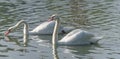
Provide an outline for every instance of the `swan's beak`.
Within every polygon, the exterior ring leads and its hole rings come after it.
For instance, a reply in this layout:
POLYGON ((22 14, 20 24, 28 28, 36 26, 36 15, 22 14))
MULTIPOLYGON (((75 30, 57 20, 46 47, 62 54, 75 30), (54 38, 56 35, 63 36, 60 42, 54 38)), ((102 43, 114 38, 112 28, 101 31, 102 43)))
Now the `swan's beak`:
POLYGON ((4 33, 6 37, 10 32, 9 30, 4 33))
POLYGON ((58 14, 54 14, 47 20, 49 21, 53 21, 55 16, 58 14))

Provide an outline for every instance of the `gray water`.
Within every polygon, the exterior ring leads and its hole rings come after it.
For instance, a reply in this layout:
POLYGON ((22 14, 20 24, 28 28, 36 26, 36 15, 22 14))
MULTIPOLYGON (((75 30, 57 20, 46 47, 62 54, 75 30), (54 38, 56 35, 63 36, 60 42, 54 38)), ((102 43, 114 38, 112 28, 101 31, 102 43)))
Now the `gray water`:
MULTIPOLYGON (((119 59, 120 57, 120 13, 120 0, 0 0, 0 59, 54 59, 54 57, 57 59, 57 58, 62 59, 119 59), (29 36, 29 40, 30 40, 27 47, 25 47, 23 46, 22 37, 22 31, 23 27, 22 27, 18 29, 14 32, 9 35, 8 37, 4 37, 4 32, 11 26, 15 25, 19 20, 23 19, 28 23, 29 23, 30 30, 31 30, 41 23, 47 20, 52 14, 59 14, 63 26, 73 26, 87 31, 92 32, 98 36, 104 36, 104 38, 98 42, 99 43, 94 45, 76 46, 58 46, 57 49, 56 53, 53 53, 54 50, 53 49, 51 43, 51 35, 31 35, 29 36), (6 41, 6 39, 11 39, 10 41, 6 41)), ((65 35, 60 35, 59 39, 63 37, 65 35)))

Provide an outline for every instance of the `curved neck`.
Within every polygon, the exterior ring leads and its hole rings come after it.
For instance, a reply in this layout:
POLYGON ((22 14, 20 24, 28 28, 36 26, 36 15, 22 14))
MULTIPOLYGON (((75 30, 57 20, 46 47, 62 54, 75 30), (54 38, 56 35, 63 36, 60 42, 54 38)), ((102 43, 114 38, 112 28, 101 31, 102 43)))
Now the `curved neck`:
POLYGON ((26 46, 28 41, 28 33, 29 35, 28 30, 28 24, 23 20, 19 21, 15 26, 16 29, 18 27, 22 24, 24 24, 23 35, 24 35, 23 40, 24 46, 26 46))
POLYGON ((60 20, 58 18, 55 22, 54 31, 53 30, 52 41, 53 46, 54 45, 58 44, 58 31, 60 23, 60 20))

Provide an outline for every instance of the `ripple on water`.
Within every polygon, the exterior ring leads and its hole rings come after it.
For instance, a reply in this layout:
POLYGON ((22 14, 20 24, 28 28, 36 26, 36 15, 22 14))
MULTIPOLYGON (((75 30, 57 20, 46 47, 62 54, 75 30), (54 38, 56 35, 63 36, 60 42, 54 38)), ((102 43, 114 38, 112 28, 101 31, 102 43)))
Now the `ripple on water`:
POLYGON ((61 19, 62 25, 69 26, 74 26, 78 28, 92 32, 96 34, 97 35, 104 36, 104 38, 98 43, 100 43, 99 46, 94 45, 90 46, 80 46, 76 47, 72 46, 70 47, 64 46, 58 47, 58 55, 60 59, 71 59, 69 58, 78 59, 82 58, 87 59, 109 59, 111 58, 116 59, 120 58, 119 55, 120 54, 119 50, 120 48, 117 46, 120 46, 119 41, 120 43, 120 33, 119 29, 120 23, 119 18, 120 20, 120 9, 119 11, 120 7, 119 0, 89 0, 91 1, 87 0, 58 0, 60 1, 54 0, 11 0, 0 0, 0 32, 0 48, 0 58, 3 59, 46 59, 53 59, 51 43, 51 36, 44 36, 46 37, 38 36, 34 36, 30 35, 30 39, 29 46, 27 47, 23 47, 22 44, 22 28, 18 29, 18 30, 11 34, 11 39, 15 39, 13 41, 7 42, 2 39, 5 39, 3 35, 4 31, 6 31, 7 28, 14 25, 15 24, 21 19, 23 19, 29 23, 30 29, 30 30, 34 28, 34 27, 38 25, 42 22, 46 21, 49 17, 51 15, 55 13, 57 13, 60 15, 61 19), (15 40, 21 41, 20 42, 20 44, 16 43, 15 40))

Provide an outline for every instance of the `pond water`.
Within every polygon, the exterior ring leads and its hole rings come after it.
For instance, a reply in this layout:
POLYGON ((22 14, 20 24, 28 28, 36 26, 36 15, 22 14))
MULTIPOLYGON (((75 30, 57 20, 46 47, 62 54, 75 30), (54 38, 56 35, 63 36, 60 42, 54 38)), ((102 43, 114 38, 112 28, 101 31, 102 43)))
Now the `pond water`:
MULTIPOLYGON (((0 0, 0 59, 55 59, 53 58, 58 59, 119 59, 120 57, 120 0, 0 0), (19 21, 22 19, 24 19, 28 24, 29 22, 29 30, 31 30, 41 23, 47 20, 52 14, 59 14, 63 26, 73 26, 87 31, 92 32, 98 36, 104 36, 104 38, 98 42, 99 43, 94 45, 76 46, 59 46, 58 45, 57 50, 52 48, 51 41, 51 35, 31 35, 29 36, 29 40, 30 40, 27 47, 25 47, 23 46, 22 37, 22 33, 23 27, 21 27, 14 32, 9 35, 8 37, 4 37, 4 33, 9 27, 14 25, 19 21), (5 41, 5 39, 11 39, 11 41, 5 41)), ((60 36, 59 39, 63 37, 65 35, 58 35, 60 36)))

